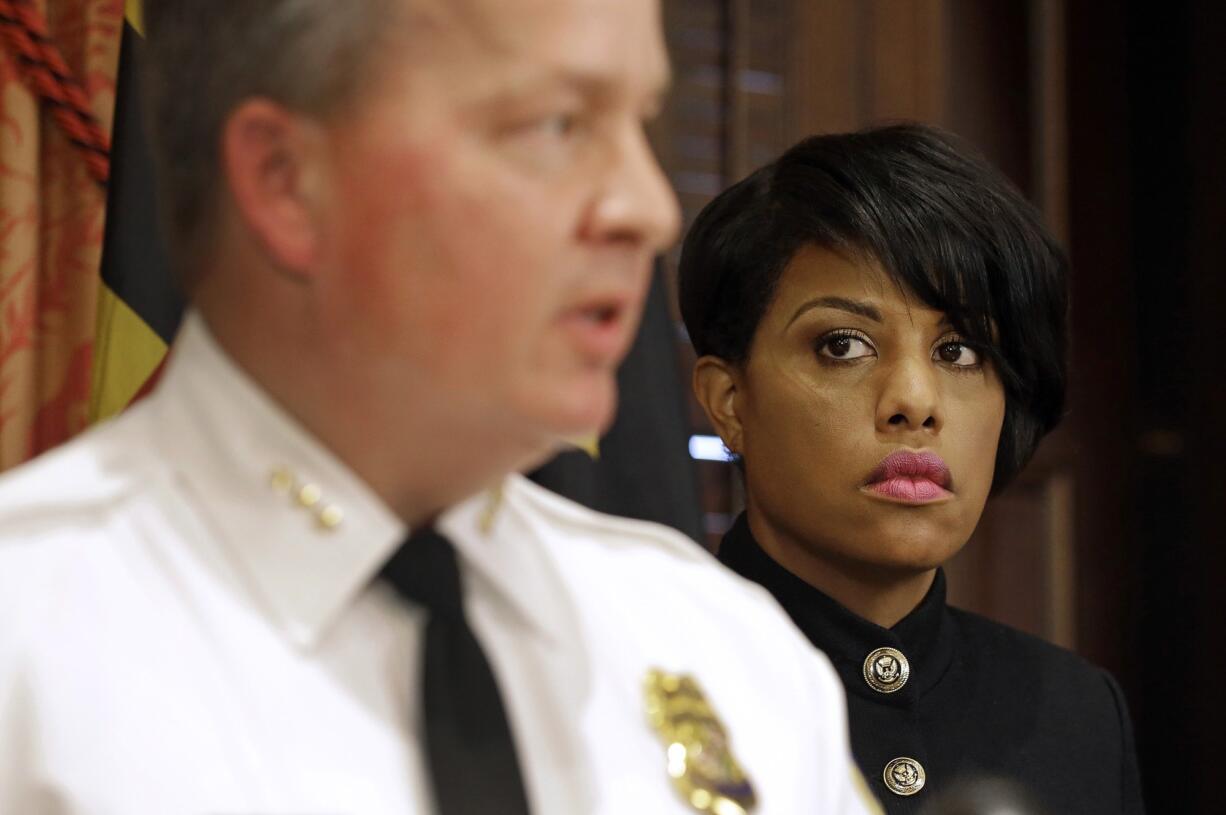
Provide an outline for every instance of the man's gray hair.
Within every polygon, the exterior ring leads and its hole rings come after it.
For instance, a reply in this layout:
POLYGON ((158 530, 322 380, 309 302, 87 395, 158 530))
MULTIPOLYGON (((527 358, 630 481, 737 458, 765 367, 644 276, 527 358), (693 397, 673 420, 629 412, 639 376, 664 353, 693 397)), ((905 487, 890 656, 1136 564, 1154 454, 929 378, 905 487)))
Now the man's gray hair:
POLYGON ((262 96, 301 113, 326 119, 340 113, 361 96, 400 21, 395 15, 407 0, 146 0, 144 69, 145 110, 158 177, 160 203, 172 257, 188 280, 195 276, 194 266, 212 235, 221 177, 219 146, 222 127, 231 111, 246 98, 262 96))

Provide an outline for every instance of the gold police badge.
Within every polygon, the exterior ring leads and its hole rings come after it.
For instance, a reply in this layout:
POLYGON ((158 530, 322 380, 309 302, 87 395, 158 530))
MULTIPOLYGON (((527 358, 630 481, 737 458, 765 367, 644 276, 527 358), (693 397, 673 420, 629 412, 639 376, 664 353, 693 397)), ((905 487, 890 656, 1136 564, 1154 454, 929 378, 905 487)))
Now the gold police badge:
POLYGON ((718 815, 747 815, 756 809, 756 796, 752 786, 731 751, 726 731, 695 681, 690 677, 652 669, 645 679, 645 702, 649 721, 665 746, 668 772, 679 792, 696 811, 718 815))

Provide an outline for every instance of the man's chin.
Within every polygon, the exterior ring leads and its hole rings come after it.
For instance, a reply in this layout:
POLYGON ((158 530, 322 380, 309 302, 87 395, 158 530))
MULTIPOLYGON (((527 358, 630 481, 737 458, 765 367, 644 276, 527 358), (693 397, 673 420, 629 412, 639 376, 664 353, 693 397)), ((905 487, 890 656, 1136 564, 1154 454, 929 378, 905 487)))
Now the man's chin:
POLYGON ((617 406, 617 387, 615 377, 609 375, 596 382, 590 379, 580 388, 554 389, 552 399, 543 399, 541 390, 528 395, 532 405, 522 401, 516 433, 532 448, 541 450, 544 459, 569 449, 580 449, 596 455, 598 441, 614 422, 617 406))
POLYGON ((587 382, 584 387, 562 396, 546 407, 550 414, 547 420, 552 427, 554 437, 573 446, 588 448, 610 428, 615 418, 618 405, 618 391, 615 377, 612 373, 593 376, 594 381, 587 382))
POLYGON ((541 467, 558 455, 570 451, 581 451, 596 458, 598 454, 599 435, 594 433, 583 436, 569 437, 553 435, 540 438, 537 444, 528 446, 515 469, 517 472, 526 473, 541 467))

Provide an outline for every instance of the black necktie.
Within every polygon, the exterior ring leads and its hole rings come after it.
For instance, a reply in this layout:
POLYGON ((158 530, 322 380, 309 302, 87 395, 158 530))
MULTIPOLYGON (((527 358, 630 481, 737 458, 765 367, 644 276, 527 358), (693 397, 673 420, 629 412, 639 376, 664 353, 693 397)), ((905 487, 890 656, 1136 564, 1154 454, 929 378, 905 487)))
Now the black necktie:
POLYGON ((529 811, 517 757, 497 683, 483 651, 468 624, 463 610, 460 573, 452 543, 431 528, 415 532, 384 567, 382 575, 402 596, 425 607, 429 612, 423 659, 422 689, 427 755, 438 811, 443 815, 527 815, 529 811))

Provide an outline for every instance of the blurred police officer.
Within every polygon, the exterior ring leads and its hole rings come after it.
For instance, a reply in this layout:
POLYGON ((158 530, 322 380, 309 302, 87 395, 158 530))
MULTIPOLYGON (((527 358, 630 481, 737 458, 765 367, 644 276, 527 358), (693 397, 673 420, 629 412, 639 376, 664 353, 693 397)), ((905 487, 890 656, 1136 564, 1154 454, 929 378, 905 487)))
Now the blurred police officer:
POLYGON ((653 256, 676 237, 678 210, 643 135, 669 80, 656 0, 157 0, 146 4, 148 105, 171 249, 193 302, 158 392, 119 419, 7 477, 0 487, 0 811, 18 813, 475 813, 866 812, 848 752, 843 701, 831 667, 800 639, 766 595, 724 572, 687 540, 660 527, 599 516, 538 489, 512 473, 548 458, 564 439, 603 429, 615 411, 614 372, 636 329, 653 256))

